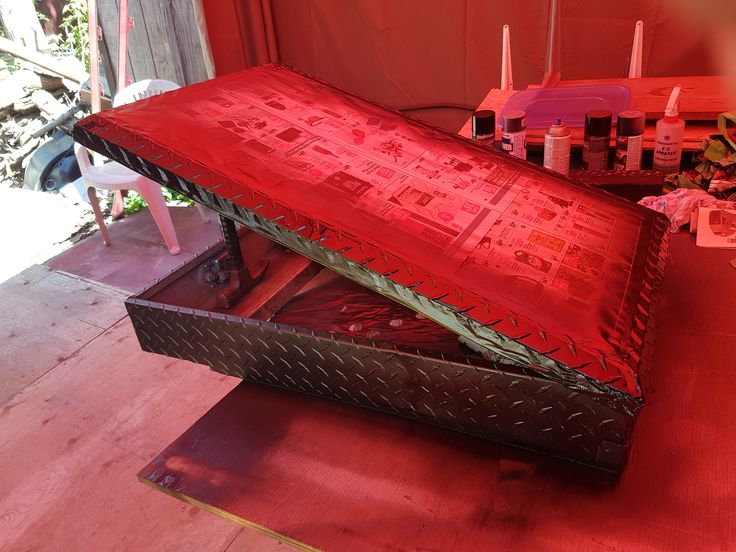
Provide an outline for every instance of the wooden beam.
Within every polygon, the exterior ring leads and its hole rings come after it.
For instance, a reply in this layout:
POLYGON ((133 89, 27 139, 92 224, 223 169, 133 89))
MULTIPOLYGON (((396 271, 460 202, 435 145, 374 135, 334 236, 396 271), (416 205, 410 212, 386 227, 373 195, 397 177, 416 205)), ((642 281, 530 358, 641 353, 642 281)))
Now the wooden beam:
POLYGON ((88 76, 80 67, 76 69, 69 66, 62 61, 49 55, 38 52, 25 47, 6 38, 0 36, 0 51, 6 52, 18 58, 32 63, 50 72, 67 78, 78 84, 82 84, 87 80, 88 76))

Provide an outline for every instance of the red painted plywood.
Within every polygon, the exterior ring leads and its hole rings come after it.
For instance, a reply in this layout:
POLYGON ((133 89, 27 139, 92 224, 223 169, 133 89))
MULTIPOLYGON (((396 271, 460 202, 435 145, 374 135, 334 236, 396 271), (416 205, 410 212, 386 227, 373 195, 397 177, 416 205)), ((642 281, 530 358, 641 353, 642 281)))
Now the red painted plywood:
POLYGON ((665 282, 665 305, 646 392, 647 403, 637 423, 629 466, 620 478, 392 417, 248 384, 240 385, 140 472, 139 478, 160 489, 251 526, 326 550, 358 550, 651 551, 726 551, 736 549, 736 424, 732 423, 736 329, 732 315, 736 297, 736 272, 727 264, 734 252, 696 249, 690 235, 677 235, 673 241, 672 267, 665 282))

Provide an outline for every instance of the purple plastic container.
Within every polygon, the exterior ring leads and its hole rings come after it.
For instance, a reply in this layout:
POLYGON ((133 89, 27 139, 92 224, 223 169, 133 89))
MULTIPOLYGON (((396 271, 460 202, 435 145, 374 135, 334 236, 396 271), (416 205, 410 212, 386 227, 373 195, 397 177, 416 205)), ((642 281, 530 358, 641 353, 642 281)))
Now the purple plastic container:
POLYGON ((618 113, 629 108, 630 88, 619 84, 608 84, 574 87, 528 89, 520 91, 511 96, 497 120, 501 122, 508 111, 521 110, 526 112, 526 128, 538 129, 547 128, 551 126, 557 118, 561 118, 568 127, 583 128, 586 112, 593 110, 609 110, 613 115, 614 124, 618 113))

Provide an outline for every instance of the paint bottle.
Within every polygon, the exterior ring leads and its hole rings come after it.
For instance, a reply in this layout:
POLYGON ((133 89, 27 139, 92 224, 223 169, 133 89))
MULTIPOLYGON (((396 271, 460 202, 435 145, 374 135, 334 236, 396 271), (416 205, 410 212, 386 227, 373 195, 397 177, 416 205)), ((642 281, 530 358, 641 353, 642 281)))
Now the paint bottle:
POLYGON ((678 173, 680 169, 685 123, 679 116, 679 98, 682 87, 678 85, 674 87, 668 101, 663 118, 656 123, 655 143, 653 165, 654 170, 669 173, 678 173))
POLYGON ((546 131, 544 143, 544 156, 543 165, 546 168, 565 175, 569 175, 570 160, 571 130, 558 118, 554 124, 546 131))
POLYGON ((612 116, 611 111, 601 110, 595 110, 587 112, 585 120, 583 151, 583 165, 585 169, 592 170, 604 170, 608 168, 608 151, 610 144, 610 139, 612 116))
POLYGON ((473 113, 472 118, 472 140, 486 144, 491 149, 493 149, 495 145, 495 112, 492 110, 478 110, 473 113))
POLYGON ((525 160, 527 156, 526 142, 527 134, 525 123, 525 111, 513 110, 506 113, 503 120, 502 147, 503 152, 525 160))
POLYGON ((645 117, 642 111, 628 110, 618 114, 616 131, 615 150, 613 164, 615 170, 640 170, 643 146, 643 137, 645 126, 645 117))

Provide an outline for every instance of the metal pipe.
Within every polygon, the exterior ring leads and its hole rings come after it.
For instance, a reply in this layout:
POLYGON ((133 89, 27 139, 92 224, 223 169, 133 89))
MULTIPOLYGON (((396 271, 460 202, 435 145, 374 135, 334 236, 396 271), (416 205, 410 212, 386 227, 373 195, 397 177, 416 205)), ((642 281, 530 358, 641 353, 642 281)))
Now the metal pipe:
POLYGON ((118 93, 127 86, 127 79, 126 75, 127 61, 128 33, 131 27, 131 22, 128 15, 128 0, 119 0, 118 25, 118 47, 117 58, 118 60, 116 81, 118 93))
POLYGON ((101 111, 101 97, 102 93, 99 70, 99 28, 97 24, 97 4, 96 0, 88 0, 88 26, 90 57, 90 84, 91 108, 93 113, 101 111))
POLYGON ((561 79, 561 71, 560 67, 561 63, 560 37, 561 31, 560 25, 561 17, 561 0, 550 0, 550 5, 548 23, 548 28, 547 45, 545 61, 545 72, 541 86, 544 87, 554 87, 561 79))

